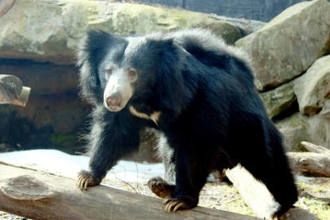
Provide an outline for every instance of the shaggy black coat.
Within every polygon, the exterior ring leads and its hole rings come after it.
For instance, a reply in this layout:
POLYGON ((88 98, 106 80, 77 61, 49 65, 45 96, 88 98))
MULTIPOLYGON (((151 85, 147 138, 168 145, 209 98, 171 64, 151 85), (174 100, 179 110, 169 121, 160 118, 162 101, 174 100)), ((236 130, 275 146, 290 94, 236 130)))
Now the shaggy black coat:
POLYGON ((177 32, 163 35, 159 34, 148 35, 143 37, 123 38, 99 31, 90 31, 83 43, 79 53, 80 76, 82 96, 95 106, 93 114, 92 127, 88 144, 91 152, 90 170, 82 172, 86 178, 92 178, 84 184, 97 185, 118 160, 130 153, 136 151, 139 145, 139 132, 142 128, 151 127, 159 130, 165 134, 169 145, 175 151, 176 175, 175 189, 171 197, 184 202, 190 208, 197 205, 199 194, 209 173, 214 170, 221 170, 233 167, 239 163, 265 184, 281 206, 278 214, 284 213, 297 199, 297 192, 283 148, 281 135, 268 117, 261 100, 254 86, 252 71, 247 60, 239 50, 225 45, 222 40, 205 31, 195 30, 177 32), (132 84, 134 93, 124 109, 118 112, 111 112, 104 107, 103 94, 108 81, 101 64, 110 61, 120 67, 130 66, 137 71, 138 80, 132 84), (161 112, 160 117, 155 121, 135 116, 129 109, 131 105, 139 112, 151 115, 155 112, 161 112), (133 47, 129 47, 132 43, 137 44, 133 47))

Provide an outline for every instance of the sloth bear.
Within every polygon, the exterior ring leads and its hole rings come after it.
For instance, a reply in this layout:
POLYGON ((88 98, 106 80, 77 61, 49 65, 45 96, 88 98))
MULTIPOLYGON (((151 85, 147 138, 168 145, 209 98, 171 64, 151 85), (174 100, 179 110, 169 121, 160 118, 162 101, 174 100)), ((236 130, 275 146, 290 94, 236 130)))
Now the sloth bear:
POLYGON ((159 178, 152 179, 149 184, 153 192, 164 199, 165 211, 172 212, 182 209, 189 209, 197 206, 200 192, 210 172, 233 167, 238 164, 242 165, 257 179, 264 183, 281 207, 273 216, 280 216, 290 208, 297 199, 297 190, 283 148, 281 135, 268 117, 254 85, 252 71, 248 61, 240 50, 226 45, 222 40, 205 30, 187 30, 164 34, 157 33, 144 36, 128 37, 115 36, 105 32, 92 30, 88 32, 79 49, 78 62, 80 69, 80 83, 82 96, 94 105, 92 124, 88 144, 91 156, 88 171, 81 171, 78 178, 78 187, 85 190, 90 186, 98 185, 110 169, 124 156, 137 150, 139 143, 139 134, 142 128, 154 128, 163 133, 173 153, 172 159, 175 166, 175 184, 169 184, 159 178))

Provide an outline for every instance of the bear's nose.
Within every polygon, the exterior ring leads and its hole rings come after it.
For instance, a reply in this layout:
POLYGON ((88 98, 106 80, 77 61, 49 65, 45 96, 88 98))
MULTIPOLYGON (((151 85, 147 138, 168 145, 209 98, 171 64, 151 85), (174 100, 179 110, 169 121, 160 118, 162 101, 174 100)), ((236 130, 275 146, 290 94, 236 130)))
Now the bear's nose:
POLYGON ((122 98, 121 95, 118 93, 116 93, 106 98, 106 103, 109 108, 113 108, 114 106, 114 108, 122 106, 121 105, 122 98))

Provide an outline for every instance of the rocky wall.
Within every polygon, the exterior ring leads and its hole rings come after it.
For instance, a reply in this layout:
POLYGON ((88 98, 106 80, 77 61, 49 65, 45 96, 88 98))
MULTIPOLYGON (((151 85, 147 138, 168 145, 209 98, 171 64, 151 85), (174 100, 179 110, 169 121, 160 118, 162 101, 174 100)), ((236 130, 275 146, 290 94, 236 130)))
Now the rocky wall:
POLYGON ((59 148, 71 152, 83 151, 82 144, 79 140, 79 136, 87 128, 86 119, 91 108, 79 99, 77 87, 78 83, 77 68, 75 64, 75 52, 78 42, 88 29, 100 29, 121 35, 147 34, 155 31, 166 32, 180 29, 197 27, 210 29, 217 35, 222 37, 229 43, 240 47, 249 54, 255 74, 255 83, 265 104, 268 113, 282 132, 288 150, 299 150, 299 142, 305 140, 330 148, 329 116, 330 108, 329 58, 330 46, 330 3, 326 0, 319 0, 303 2, 288 8, 262 27, 262 23, 254 23, 184 10, 139 4, 104 1, 45 0, 39 1, 21 0, 15 2, 7 12, 0 14, 0 74, 12 74, 20 77, 26 85, 32 88, 30 103, 24 108, 0 105, 0 133, 0 142, 18 149, 41 147, 46 148, 59 148))

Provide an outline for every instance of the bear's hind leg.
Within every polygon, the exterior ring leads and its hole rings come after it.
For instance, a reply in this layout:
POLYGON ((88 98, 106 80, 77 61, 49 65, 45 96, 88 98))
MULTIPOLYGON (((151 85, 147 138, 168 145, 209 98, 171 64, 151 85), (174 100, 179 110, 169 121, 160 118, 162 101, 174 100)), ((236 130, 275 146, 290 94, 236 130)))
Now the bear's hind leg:
POLYGON ((207 177, 209 173, 208 164, 203 163, 200 157, 202 155, 194 156, 189 152, 187 152, 179 148, 176 152, 176 182, 175 189, 172 194, 166 197, 163 202, 164 207, 165 211, 170 212, 174 212, 178 210, 189 209, 196 207, 198 203, 199 199, 199 194, 206 181, 207 177))
MULTIPOLYGON (((288 161, 284 152, 281 136, 272 124, 266 127, 269 128, 262 131, 264 132, 255 134, 264 134, 264 137, 260 136, 256 137, 254 141, 250 141, 244 145, 253 146, 253 151, 253 152, 246 153, 247 156, 241 159, 242 165, 257 179, 261 180, 272 194, 277 202, 281 205, 280 209, 273 215, 279 217, 291 208, 297 200, 298 195, 293 176, 289 167, 288 161)), ((252 149, 247 149, 251 151, 252 149)))

